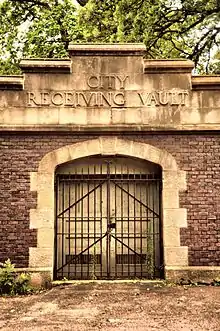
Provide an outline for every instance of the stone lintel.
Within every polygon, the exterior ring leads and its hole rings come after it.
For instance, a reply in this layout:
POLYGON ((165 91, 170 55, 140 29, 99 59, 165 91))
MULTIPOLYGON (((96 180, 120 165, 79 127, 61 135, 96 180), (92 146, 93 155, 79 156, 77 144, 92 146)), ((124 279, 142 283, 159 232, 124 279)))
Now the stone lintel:
POLYGON ((69 54, 73 56, 143 56, 145 52, 146 48, 144 44, 138 43, 117 43, 111 44, 113 43, 93 44, 88 43, 84 44, 71 44, 69 47, 69 54))
POLYGON ((24 82, 24 77, 21 75, 16 75, 14 76, 0 76, 0 90, 23 90, 24 82))
POLYGON ((69 59, 25 59, 20 62, 20 67, 24 73, 71 73, 71 60, 69 59))
POLYGON ((206 76, 193 76, 192 79, 192 88, 195 90, 219 90, 220 88, 220 76, 214 76, 208 75, 206 76))
POLYGON ((188 60, 182 60, 176 59, 178 60, 172 59, 174 60, 156 59, 148 59, 144 61, 144 72, 147 73, 157 74, 160 73, 178 73, 176 74, 183 73, 191 73, 193 68, 194 68, 194 64, 192 61, 188 60))

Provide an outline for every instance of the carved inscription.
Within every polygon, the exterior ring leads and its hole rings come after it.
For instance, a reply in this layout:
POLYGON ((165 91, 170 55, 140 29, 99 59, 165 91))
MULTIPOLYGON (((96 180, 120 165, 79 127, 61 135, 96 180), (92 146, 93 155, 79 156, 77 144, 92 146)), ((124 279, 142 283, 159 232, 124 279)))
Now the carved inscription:
POLYGON ((105 88, 110 89, 116 89, 117 85, 119 88, 120 89, 125 89, 125 85, 129 78, 126 74, 126 76, 114 75, 92 75, 94 76, 90 76, 87 80, 87 86, 93 89, 101 89, 105 88))
POLYGON ((157 91, 152 91, 150 92, 146 91, 126 90, 126 89, 131 78, 127 75, 120 75, 111 74, 107 75, 94 75, 90 76, 86 79, 87 89, 76 91, 31 91, 27 92, 27 106, 32 107, 47 107, 45 106, 66 107, 131 107, 129 106, 138 107, 165 106, 173 106, 175 105, 182 106, 186 104, 186 99, 188 95, 188 91, 183 90, 157 91))
POLYGON ((67 92, 28 92, 28 106, 51 106, 49 105, 58 106, 83 107, 101 107, 105 106, 112 107, 121 107, 125 105, 125 96, 123 92, 73 92, 69 91, 67 92))
POLYGON ((188 95, 188 91, 183 91, 179 92, 173 91, 156 91, 152 92, 148 92, 140 93, 138 92, 141 102, 143 106, 149 106, 156 105, 154 106, 167 105, 185 105, 186 103, 186 96, 188 95))

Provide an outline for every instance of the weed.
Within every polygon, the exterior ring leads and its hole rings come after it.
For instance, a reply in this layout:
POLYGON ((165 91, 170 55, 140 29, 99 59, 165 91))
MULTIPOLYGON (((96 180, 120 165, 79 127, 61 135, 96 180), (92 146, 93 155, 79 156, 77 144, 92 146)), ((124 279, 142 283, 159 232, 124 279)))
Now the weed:
POLYGON ((23 294, 27 294, 33 291, 33 290, 30 284, 30 275, 26 273, 22 273, 18 274, 15 271, 15 265, 11 263, 10 258, 3 263, 0 264, 0 295, 4 295, 5 294, 10 295, 23 294))

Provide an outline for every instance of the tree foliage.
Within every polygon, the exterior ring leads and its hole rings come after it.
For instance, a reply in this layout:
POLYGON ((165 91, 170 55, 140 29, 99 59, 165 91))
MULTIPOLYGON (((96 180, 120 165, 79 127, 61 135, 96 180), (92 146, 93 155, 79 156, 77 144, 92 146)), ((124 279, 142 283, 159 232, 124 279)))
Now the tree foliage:
POLYGON ((67 52, 68 46, 71 41, 76 41, 80 31, 76 27, 76 9, 71 0, 53 0, 49 1, 39 0, 12 0, 14 1, 4 0, 0 7, 0 43, 1 73, 19 73, 18 64, 22 57, 46 57, 50 58, 67 56, 67 52))
POLYGON ((220 0, 114 0, 76 0, 80 5, 79 10, 74 7, 73 0, 1 0, 0 5, 0 74, 19 72, 18 63, 22 57, 66 57, 69 42, 144 42, 147 50, 146 56, 150 58, 184 58, 193 59, 199 72, 213 72, 220 73, 220 53, 219 49, 220 39, 220 0))
POLYGON ((108 0, 104 1, 98 0, 89 0, 86 6, 81 9, 79 17, 80 24, 83 24, 85 40, 90 41, 96 40, 100 41, 123 42, 144 42, 146 45, 148 57, 157 58, 187 58, 193 60, 200 71, 219 70, 218 64, 214 64, 211 60, 216 56, 218 60, 218 53, 220 42, 220 0, 214 0, 133 0, 108 0))

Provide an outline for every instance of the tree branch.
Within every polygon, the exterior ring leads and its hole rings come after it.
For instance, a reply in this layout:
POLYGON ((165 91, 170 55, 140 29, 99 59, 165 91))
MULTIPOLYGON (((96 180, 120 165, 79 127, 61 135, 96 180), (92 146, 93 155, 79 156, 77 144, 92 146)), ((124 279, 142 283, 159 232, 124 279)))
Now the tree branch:
POLYGON ((85 6, 88 2, 88 0, 77 0, 77 1, 81 6, 85 6))

